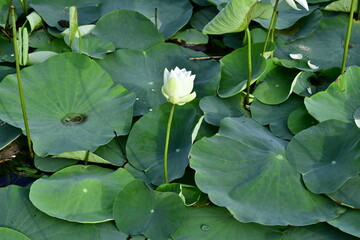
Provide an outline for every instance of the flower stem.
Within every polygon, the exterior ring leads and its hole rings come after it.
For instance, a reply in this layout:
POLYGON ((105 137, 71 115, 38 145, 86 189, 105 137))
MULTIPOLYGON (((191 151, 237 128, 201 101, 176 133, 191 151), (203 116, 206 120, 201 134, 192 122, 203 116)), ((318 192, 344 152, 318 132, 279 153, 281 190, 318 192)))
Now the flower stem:
POLYGON ((273 10, 273 11, 269 27, 267 33, 266 37, 262 54, 263 57, 266 51, 269 39, 271 34, 275 28, 276 24, 277 16, 277 9, 279 1, 280 0, 276 0, 275 3, 273 10))
POLYGON ((24 96, 22 84, 20 72, 19 57, 19 52, 17 40, 16 26, 15 13, 15 7, 12 5, 10 8, 11 15, 12 19, 13 37, 14 50, 15 54, 16 73, 17 77, 18 88, 22 112, 25 128, 29 150, 29 151, 31 158, 34 158, 34 154, 32 148, 32 144, 30 136, 30 131, 27 116, 24 96))
POLYGON ((155 20, 154 18, 155 23, 154 23, 157 30, 158 28, 158 18, 157 20, 158 16, 158 10, 155 6, 155 17, 154 15, 155 20))
POLYGON ((88 151, 86 151, 84 159, 84 165, 87 165, 88 163, 90 153, 89 149, 88 151))
POLYGON ((348 49, 350 41, 352 27, 353 19, 355 8, 355 0, 352 0, 351 5, 349 20, 348 25, 345 41, 345 44, 344 49, 342 62, 341 73, 342 75, 345 71, 346 61, 348 53, 348 49))
POLYGON ((168 178, 168 150, 169 146, 170 134, 171 126, 173 118, 175 106, 175 104, 172 104, 169 116, 167 127, 165 143, 164 156, 164 173, 165 183, 167 184, 169 183, 168 178))
POLYGON ((251 52, 252 54, 251 45, 251 34, 249 28, 247 28, 246 31, 246 35, 248 46, 248 76, 247 85, 246 89, 247 89, 245 100, 245 104, 248 105, 249 103, 250 89, 252 74, 252 57, 251 52))

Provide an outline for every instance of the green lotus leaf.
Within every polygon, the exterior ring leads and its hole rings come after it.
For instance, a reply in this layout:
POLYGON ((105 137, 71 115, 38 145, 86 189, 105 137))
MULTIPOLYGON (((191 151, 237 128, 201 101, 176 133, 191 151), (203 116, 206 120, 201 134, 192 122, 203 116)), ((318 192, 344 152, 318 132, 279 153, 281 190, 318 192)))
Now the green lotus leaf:
POLYGON ((1 35, 0 36, 0 44, 1 48, 0 55, 0 62, 4 62, 7 61, 8 55, 12 54, 14 53, 13 42, 12 43, 11 39, 6 38, 1 35))
POLYGON ((134 180, 125 186, 118 194, 114 203, 114 219, 119 230, 130 235, 142 234, 151 239, 163 240, 167 240, 173 233, 179 229, 183 222, 185 217, 185 207, 182 200, 176 193, 168 192, 159 192, 151 190, 142 180, 134 180))
MULTIPOLYGON (((35 153, 40 156, 82 150, 89 150, 94 151, 98 146, 106 144, 113 138, 115 130, 120 136, 127 134, 131 125, 133 104, 135 100, 135 96, 119 85, 115 86, 109 75, 93 61, 86 57, 75 53, 65 53, 51 58, 45 62, 23 69, 21 73, 25 98, 28 120, 35 153)), ((18 93, 16 75, 8 75, 0 84, 0 119, 14 126, 24 129, 24 125, 18 93)))
POLYGON ((128 237, 128 235, 119 231, 116 227, 115 222, 113 221, 109 222, 107 222, 96 224, 95 225, 99 233, 100 237, 101 240, 116 240, 114 239, 121 240, 126 240, 128 237))
MULTIPOLYGON (((152 184, 156 185, 160 185, 164 183, 164 175, 163 164, 165 140, 167 126, 171 105, 170 103, 166 103, 157 108, 140 118, 134 125, 129 135, 126 147, 127 156, 129 163, 139 170, 144 171, 148 179, 150 179, 152 184)), ((195 126, 199 119, 195 109, 190 103, 183 106, 176 106, 174 113, 170 136, 168 156, 168 167, 169 181, 182 177, 185 169, 188 164, 188 157, 192 144, 192 136, 195 126)))
POLYGON ((10 228, 0 227, 0 235, 3 239, 10 240, 32 240, 20 232, 14 230, 10 228))
MULTIPOLYGON (((351 0, 337 0, 339 1, 334 1, 327 5, 324 9, 327 11, 345 12, 349 13, 351 9, 351 0)), ((355 0, 355 6, 358 6, 358 0, 355 0)), ((355 12, 359 12, 359 9, 355 9, 355 12)))
POLYGON ((202 8, 195 12, 190 20, 190 22, 191 26, 199 31, 202 31, 205 26, 216 16, 219 11, 218 11, 216 7, 204 7, 206 8, 202 8))
POLYGON ((292 92, 296 82, 295 78, 299 71, 297 71, 279 66, 277 63, 279 60, 275 58, 270 58, 266 64, 266 68, 264 72, 261 76, 258 81, 259 81, 253 94, 257 99, 263 103, 272 105, 279 104, 287 100, 292 92))
POLYGON ((30 191, 30 201, 40 210, 51 216, 69 221, 84 223, 95 223, 108 221, 113 219, 112 212, 112 207, 117 194, 119 190, 135 178, 130 173, 121 168, 116 171, 95 166, 90 165, 86 166, 80 165, 76 165, 60 170, 48 178, 39 179, 32 184, 30 191))
POLYGON ((317 124, 319 122, 311 116, 307 111, 304 105, 301 106, 290 113, 287 123, 288 127, 293 134, 296 134, 301 131, 317 124))
POLYGON ((321 240, 355 240, 359 239, 352 236, 342 232, 324 223, 320 223, 320 224, 302 227, 295 227, 291 228, 284 233, 282 240, 308 240, 312 239, 321 240))
POLYGON ((135 92, 137 96, 134 112, 135 115, 142 115, 156 108, 162 103, 166 101, 161 92, 161 88, 164 82, 163 77, 164 69, 174 69, 175 67, 184 68, 188 71, 192 71, 196 76, 194 83, 194 87, 197 97, 203 97, 209 95, 215 95, 220 78, 220 65, 214 60, 189 60, 189 58, 200 57, 206 57, 207 55, 174 44, 166 43, 158 44, 145 51, 125 50, 119 50, 112 54, 107 55, 105 59, 97 61, 111 76, 116 83, 120 83, 129 90, 135 92))
POLYGON ((15 68, 11 67, 4 66, 0 66, 0 83, 3 79, 3 77, 4 79, 7 75, 12 74, 16 72, 15 68))
MULTIPOLYGON (((0 188, 0 226, 11 228, 24 234, 34 240, 56 240, 73 239, 75 235, 77 240, 100 240, 99 236, 94 225, 73 223, 57 219, 49 216, 43 213, 33 206, 29 199, 29 190, 18 186, 13 185, 5 188, 0 188)), ((58 206, 62 206, 63 202, 58 206)))
POLYGON ((21 130, 3 122, 0 119, 0 137, 1 135, 0 142, 0 150, 4 148, 12 142, 21 135, 21 130))
POLYGON ((336 81, 329 86, 326 91, 320 92, 316 94, 309 98, 305 98, 305 104, 310 114, 320 121, 325 121, 331 119, 335 119, 343 121, 349 123, 355 123, 354 115, 357 110, 360 106, 360 84, 359 80, 360 74, 360 67, 356 67, 352 68, 349 68, 346 73, 340 76, 338 81, 336 81))
POLYGON ((169 39, 174 39, 178 41, 179 42, 184 42, 187 44, 207 44, 209 39, 208 36, 195 29, 187 29, 184 31, 180 31, 178 32, 169 39))
POLYGON ((214 206, 195 208, 187 207, 186 210, 186 218, 184 223, 180 229, 176 233, 172 235, 172 239, 177 240, 187 240, 202 239, 206 240, 231 239, 239 239, 240 236, 242 239, 263 240, 279 240, 281 237, 281 233, 261 225, 252 223, 242 223, 233 218, 233 217, 225 208, 221 208, 214 206))
POLYGON ((274 135, 280 138, 290 140, 293 136, 287 124, 288 118, 292 111, 303 105, 303 98, 295 95, 291 95, 288 100, 280 104, 276 105, 269 105, 261 103, 261 102, 255 98, 250 107, 253 119, 263 125, 267 125, 268 124, 271 131, 274 135))
POLYGON ((208 96, 203 98, 200 102, 200 107, 205 115, 205 121, 216 126, 220 126, 220 122, 223 118, 228 117, 239 117, 247 115, 246 111, 242 108, 244 100, 244 94, 239 94, 232 97, 224 99, 216 96, 208 96))
MULTIPOLYGON (((312 12, 311 13, 311 14, 304 17, 297 21, 291 28, 282 30, 278 36, 280 37, 282 41, 287 42, 291 42, 308 36, 315 31, 318 27, 320 22, 323 15, 321 11, 320 10, 316 10, 312 12)), ((299 11, 302 12, 303 10, 299 11)))
MULTIPOLYGON (((301 11, 298 11, 289 6, 289 4, 285 1, 281 1, 278 6, 278 15, 276 23, 276 29, 286 29, 292 26, 296 23, 301 19, 309 15, 315 10, 319 7, 316 5, 310 5, 309 7, 309 11, 301 7, 300 6, 301 11)), ((271 19, 263 19, 257 18, 253 20, 259 23, 265 28, 269 28, 270 22, 271 19)), ((261 3, 263 4, 267 4, 271 5, 271 1, 269 0, 262 0, 261 3)))
MULTIPOLYGON (((111 42, 105 40, 93 38, 83 38, 81 42, 81 52, 93 58, 102 59, 109 53, 115 51, 115 45, 111 42)), ((80 52, 79 38, 75 38, 72 44, 72 48, 74 52, 80 52)))
POLYGON ((200 199, 202 195, 202 193, 197 187, 189 185, 177 183, 171 183, 167 184, 163 184, 156 188, 156 191, 165 192, 173 192, 179 195, 180 197, 183 201, 186 207, 187 206, 191 206, 196 205, 196 204, 200 199))
POLYGON ((142 51, 150 47, 155 44, 163 42, 163 38, 162 34, 158 31, 152 22, 147 18, 141 14, 137 12, 129 10, 117 10, 109 13, 103 16, 97 21, 95 29, 92 32, 96 38, 105 40, 110 41, 114 43, 116 48, 134 49, 142 51))
POLYGON ((287 142, 272 135, 268 130, 252 119, 246 118, 225 118, 221 123, 219 133, 211 138, 204 138, 194 144, 191 154, 190 166, 196 171, 195 178, 196 184, 203 192, 208 194, 211 201, 217 205, 226 207, 239 222, 254 222, 266 225, 307 225, 332 219, 346 210, 321 195, 313 194, 304 187, 300 176, 288 163, 285 153, 287 142))
POLYGON ((305 184, 309 190, 315 193, 331 193, 338 189, 350 178, 356 177, 360 172, 360 129, 353 124, 346 123, 338 120, 330 120, 322 122, 299 133, 292 139, 287 148, 286 154, 290 162, 295 169, 303 175, 303 179, 305 184))
POLYGON ((360 176, 357 176, 346 181, 345 184, 340 187, 337 191, 327 194, 330 198, 335 199, 335 201, 343 205, 354 208, 360 208, 360 193, 358 190, 360 187, 360 176))
POLYGON ((116 0, 109 0, 103 1, 100 5, 102 14, 110 12, 116 9, 127 9, 139 12, 148 18, 155 24, 155 9, 157 9, 157 20, 158 28, 164 36, 165 39, 169 38, 184 26, 189 20, 192 14, 192 6, 188 0, 179 0, 175 1, 171 0, 122 0, 120 1, 116 0))
POLYGON ((252 19, 252 15, 258 0, 233 0, 228 3, 225 8, 221 10, 215 18, 208 23, 203 29, 203 33, 208 34, 222 34, 227 33, 240 32, 246 29, 252 19))
POLYGON ((49 0, 32 0, 30 5, 43 19, 47 24, 60 30, 63 30, 68 27, 69 23, 69 8, 76 5, 78 13, 78 21, 79 25, 83 25, 91 23, 97 20, 101 16, 98 5, 102 0, 79 0, 75 1, 63 0, 55 0, 57 1, 49 0))
MULTIPOLYGON (((244 47, 235 50, 229 54, 225 56, 220 60, 221 66, 221 80, 219 86, 219 96, 224 98, 233 96, 245 89, 248 77, 248 64, 247 66, 248 48, 244 47)), ((251 54, 252 58, 252 83, 256 81, 259 77, 266 69, 266 62, 265 58, 261 56, 263 48, 263 43, 256 43, 251 45, 253 50, 251 54)))
POLYGON ((357 237, 360 238, 360 210, 347 210, 346 212, 339 217, 335 219, 328 222, 331 225, 338 228, 342 231, 357 237))
MULTIPOLYGON (((311 63, 319 67, 319 69, 325 69, 335 67, 341 67, 346 33, 348 25, 349 14, 324 14, 321 20, 318 28, 311 34, 307 37, 292 42, 286 43, 280 41, 276 41, 276 48, 274 54, 277 58, 286 59, 290 59, 289 54, 293 53, 302 54, 304 60, 311 61, 311 63)), ((354 20, 352 27, 352 31, 346 65, 349 66, 355 66, 359 65, 360 59, 360 44, 355 44, 360 42, 360 22, 354 20)), ((294 10, 293 14, 300 12, 294 10)))
POLYGON ((55 172, 60 170, 66 167, 74 165, 79 161, 77 160, 65 158, 59 158, 47 156, 43 157, 35 156, 34 160, 34 164, 36 168, 44 172, 55 172))

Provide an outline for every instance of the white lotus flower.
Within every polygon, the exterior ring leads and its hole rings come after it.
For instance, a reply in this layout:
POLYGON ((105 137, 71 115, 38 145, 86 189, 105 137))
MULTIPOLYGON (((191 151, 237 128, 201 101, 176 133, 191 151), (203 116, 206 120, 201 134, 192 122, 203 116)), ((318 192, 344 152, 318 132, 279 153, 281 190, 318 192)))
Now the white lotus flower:
POLYGON ((167 101, 171 102, 172 104, 183 105, 188 102, 192 101, 196 97, 196 93, 192 92, 194 84, 195 75, 191 75, 191 71, 187 71, 185 68, 181 69, 177 67, 170 71, 165 67, 164 74, 164 84, 162 88, 162 92, 167 101))
POLYGON ((297 2, 298 3, 308 11, 309 11, 308 5, 306 0, 285 0, 289 5, 291 7, 296 10, 300 10, 297 6, 295 2, 297 2))

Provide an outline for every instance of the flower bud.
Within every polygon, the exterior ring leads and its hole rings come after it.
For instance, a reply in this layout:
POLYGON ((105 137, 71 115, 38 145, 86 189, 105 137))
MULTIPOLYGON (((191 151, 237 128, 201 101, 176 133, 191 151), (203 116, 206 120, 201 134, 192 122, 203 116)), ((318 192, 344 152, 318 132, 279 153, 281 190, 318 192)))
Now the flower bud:
POLYGON ((162 92, 164 96, 167 100, 173 104, 182 105, 193 100, 196 96, 196 92, 192 92, 194 84, 195 75, 191 75, 191 71, 186 71, 186 68, 180 69, 177 67, 170 71, 165 67, 164 74, 164 84, 162 88, 162 92))

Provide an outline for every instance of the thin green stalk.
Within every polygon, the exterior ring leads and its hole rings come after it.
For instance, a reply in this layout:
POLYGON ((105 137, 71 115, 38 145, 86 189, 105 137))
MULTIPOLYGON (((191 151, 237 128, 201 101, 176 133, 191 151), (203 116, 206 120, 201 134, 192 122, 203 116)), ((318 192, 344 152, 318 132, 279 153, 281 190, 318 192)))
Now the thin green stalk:
POLYGON ((28 11, 27 6, 27 0, 21 0, 23 12, 25 13, 26 16, 28 11))
POLYGON ((16 26, 15 13, 15 8, 12 4, 11 7, 11 11, 13 34, 13 40, 15 55, 16 73, 19 93, 22 112, 25 128, 27 139, 30 155, 33 159, 34 155, 32 148, 32 144, 30 136, 30 131, 27 116, 24 96, 22 84, 20 72, 19 57, 19 52, 17 40, 16 26))
POLYGON ((276 0, 275 3, 271 19, 269 29, 268 29, 266 37, 262 54, 262 57, 265 54, 267 47, 270 36, 273 29, 275 29, 277 17, 276 18, 277 13, 277 9, 279 1, 280 0, 276 0))
POLYGON ((252 57, 251 52, 252 54, 251 45, 251 34, 249 28, 247 28, 246 31, 246 35, 248 42, 248 75, 247 86, 247 90, 245 100, 245 104, 248 105, 250 101, 249 100, 250 93, 250 89, 252 74, 252 57))
POLYGON ((165 143, 164 156, 164 173, 165 183, 167 184, 169 183, 168 178, 168 150, 169 146, 170 134, 171 126, 173 118, 175 106, 175 104, 172 104, 169 116, 167 127, 165 143))
MULTIPOLYGON (((274 27, 271 32, 271 42, 274 43, 275 39, 275 27, 274 27)), ((276 12, 275 17, 275 24, 277 22, 278 14, 278 12, 276 12)), ((273 50, 270 55, 270 58, 274 57, 273 56, 273 50)))
POLYGON ((155 21, 154 19, 155 22, 155 26, 157 30, 158 28, 158 10, 159 9, 155 8, 155 17, 154 15, 155 21))
POLYGON ((350 41, 352 27, 353 19, 355 8, 355 0, 352 0, 351 5, 349 20, 348 25, 345 41, 345 44, 344 49, 342 62, 341 73, 342 75, 345 71, 346 61, 348 53, 348 49, 350 41))
POLYGON ((84 159, 84 165, 87 165, 88 164, 89 154, 90 156, 90 151, 89 150, 87 151, 86 152, 84 159))

